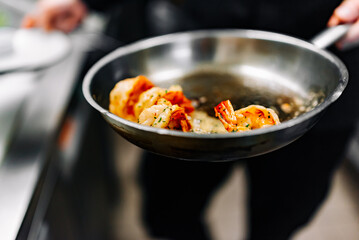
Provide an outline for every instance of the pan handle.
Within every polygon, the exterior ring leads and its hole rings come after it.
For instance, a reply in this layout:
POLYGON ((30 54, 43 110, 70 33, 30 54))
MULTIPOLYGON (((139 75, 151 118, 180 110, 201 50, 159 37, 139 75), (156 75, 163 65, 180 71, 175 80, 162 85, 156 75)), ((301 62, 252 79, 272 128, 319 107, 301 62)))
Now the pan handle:
POLYGON ((332 27, 327 28, 327 29, 320 33, 311 40, 311 43, 315 45, 317 47, 323 49, 328 47, 336 42, 344 36, 348 31, 352 24, 342 24, 344 25, 340 25, 332 27))

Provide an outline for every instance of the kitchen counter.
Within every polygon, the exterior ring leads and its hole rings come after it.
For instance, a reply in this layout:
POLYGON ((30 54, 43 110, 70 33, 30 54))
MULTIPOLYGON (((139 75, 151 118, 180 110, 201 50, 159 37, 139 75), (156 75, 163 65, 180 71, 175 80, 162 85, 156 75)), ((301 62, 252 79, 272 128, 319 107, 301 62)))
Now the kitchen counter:
POLYGON ((9 98, 1 101, 0 108, 0 136, 0 205, 3 206, 0 212, 0 235, 2 240, 15 239, 22 224, 43 169, 56 141, 59 129, 74 89, 85 55, 80 49, 83 42, 81 38, 72 38, 73 49, 68 57, 61 62, 52 67, 40 72, 16 73, 0 76, 1 91, 7 91, 9 98))

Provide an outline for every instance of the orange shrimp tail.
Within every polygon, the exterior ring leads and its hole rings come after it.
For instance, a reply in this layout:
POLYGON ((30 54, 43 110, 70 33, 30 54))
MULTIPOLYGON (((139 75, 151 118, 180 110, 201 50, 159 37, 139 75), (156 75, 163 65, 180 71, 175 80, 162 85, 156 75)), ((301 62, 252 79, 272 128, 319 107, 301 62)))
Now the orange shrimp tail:
POLYGON ((179 91, 169 91, 162 97, 164 98, 169 101, 170 101, 172 105, 177 105, 184 108, 186 113, 190 113, 194 111, 194 108, 190 100, 184 96, 183 92, 179 91))
POLYGON ((177 109, 172 113, 169 125, 170 130, 171 129, 182 130, 183 132, 187 132, 191 130, 192 128, 192 126, 188 118, 184 108, 180 107, 177 108, 179 109, 177 109))
POLYGON ((236 119, 235 113, 232 105, 230 101, 228 100, 224 101, 223 101, 214 108, 216 117, 218 117, 223 124, 236 124, 237 120, 236 119))
POLYGON ((227 101, 223 101, 214 108, 216 117, 218 117, 227 131, 230 132, 238 132, 250 130, 246 127, 238 125, 238 121, 235 112, 231 103, 229 100, 225 100, 227 101))
POLYGON ((134 115, 134 105, 138 102, 140 94, 151 88, 155 86, 149 79, 142 75, 140 75, 135 78, 134 79, 133 91, 131 92, 127 105, 127 114, 132 115, 134 115))

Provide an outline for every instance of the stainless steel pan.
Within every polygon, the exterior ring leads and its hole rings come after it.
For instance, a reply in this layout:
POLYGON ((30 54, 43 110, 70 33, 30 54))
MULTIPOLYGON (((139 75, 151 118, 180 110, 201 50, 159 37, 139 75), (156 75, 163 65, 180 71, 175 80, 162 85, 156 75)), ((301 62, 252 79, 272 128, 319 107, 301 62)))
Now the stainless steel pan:
POLYGON ((322 49, 340 38, 347 30, 349 26, 340 26, 329 30, 309 43, 289 36, 268 32, 248 30, 225 30, 197 31, 172 34, 141 41, 118 49, 103 58, 89 70, 83 83, 83 93, 89 104, 99 111, 112 128, 129 141, 142 148, 160 154, 177 158, 201 161, 225 161, 251 157, 278 149, 294 141, 310 129, 318 120, 326 108, 339 97, 347 84, 348 74, 346 67, 337 57, 322 49), (109 93, 116 83, 125 78, 140 75, 145 75, 157 85, 167 87, 173 84, 180 84, 184 89, 185 95, 192 99, 200 99, 200 108, 213 114, 213 107, 222 100, 230 99, 234 105, 235 109, 254 103, 276 108, 282 121, 280 125, 267 128, 238 133, 216 134, 201 134, 154 128, 131 122, 116 116, 108 111, 109 93), (290 103, 292 107, 288 109, 282 109, 283 102, 290 103))

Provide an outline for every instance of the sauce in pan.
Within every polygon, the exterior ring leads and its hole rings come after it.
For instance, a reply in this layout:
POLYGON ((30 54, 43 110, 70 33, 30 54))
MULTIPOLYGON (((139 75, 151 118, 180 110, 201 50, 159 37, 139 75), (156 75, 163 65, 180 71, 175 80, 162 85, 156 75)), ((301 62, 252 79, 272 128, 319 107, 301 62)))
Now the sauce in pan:
POLYGON ((325 96, 323 92, 319 91, 310 91, 304 95, 302 91, 298 91, 291 89, 284 84, 283 85, 273 84, 269 81, 254 79, 247 76, 241 76, 227 72, 208 70, 200 70, 181 78, 168 81, 172 84, 177 84, 181 85, 186 96, 194 101, 195 110, 206 112, 210 116, 214 116, 213 107, 225 99, 230 99, 234 109, 238 109, 243 108, 249 105, 261 105, 267 108, 273 109, 278 115, 281 122, 289 120, 311 110, 319 104, 324 101, 325 96))

